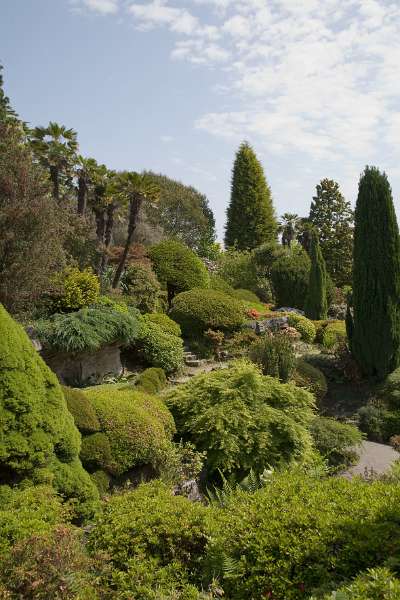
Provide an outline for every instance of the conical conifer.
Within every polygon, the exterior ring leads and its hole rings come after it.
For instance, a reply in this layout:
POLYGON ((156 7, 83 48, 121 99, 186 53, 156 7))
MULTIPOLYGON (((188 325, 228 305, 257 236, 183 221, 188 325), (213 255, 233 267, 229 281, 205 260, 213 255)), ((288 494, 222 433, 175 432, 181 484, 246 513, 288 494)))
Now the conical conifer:
POLYGON ((254 151, 248 143, 244 142, 240 146, 236 155, 233 169, 231 189, 231 200, 227 212, 227 222, 225 236, 225 246, 230 247, 235 247, 239 250, 252 249, 264 243, 276 240, 278 227, 275 213, 273 208, 271 191, 268 185, 261 165, 254 151))
POLYGON ((308 291, 305 306, 305 311, 308 318, 315 320, 322 320, 327 318, 327 278, 325 262, 321 251, 317 234, 313 232, 312 236, 310 253, 311 265, 308 291))
POLYGON ((351 351, 365 375, 382 379, 400 365, 400 243, 398 226, 392 198, 391 188, 386 175, 374 167, 367 167, 360 179, 358 196, 355 215, 354 255, 353 276, 353 311, 352 322, 348 314, 347 322, 351 351))

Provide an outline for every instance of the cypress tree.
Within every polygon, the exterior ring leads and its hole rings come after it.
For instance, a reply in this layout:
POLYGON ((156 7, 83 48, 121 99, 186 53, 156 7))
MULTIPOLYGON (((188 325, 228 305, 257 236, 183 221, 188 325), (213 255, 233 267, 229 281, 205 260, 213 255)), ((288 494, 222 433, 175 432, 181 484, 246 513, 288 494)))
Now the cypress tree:
POLYGON ((365 375, 382 379, 400 365, 400 250, 399 231, 392 198, 391 188, 385 173, 381 173, 377 168, 367 166, 360 179, 355 215, 354 253, 353 258, 353 315, 348 314, 347 322, 351 351, 365 375))
POLYGON ((310 253, 311 261, 311 265, 308 291, 305 306, 305 311, 308 318, 315 320, 322 320, 327 318, 327 278, 325 262, 321 250, 317 234, 313 232, 312 236, 310 253))
POLYGON ((227 222, 225 234, 225 246, 230 247, 235 247, 239 250, 252 249, 264 243, 276 240, 278 226, 272 202, 272 196, 261 165, 254 151, 247 142, 243 142, 238 149, 233 167, 230 204, 227 210, 227 222))

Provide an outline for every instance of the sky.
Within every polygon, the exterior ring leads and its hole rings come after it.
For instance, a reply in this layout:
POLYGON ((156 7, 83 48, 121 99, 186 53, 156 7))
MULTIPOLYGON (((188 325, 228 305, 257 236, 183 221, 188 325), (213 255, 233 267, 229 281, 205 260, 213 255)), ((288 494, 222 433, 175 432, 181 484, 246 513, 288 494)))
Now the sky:
POLYGON ((226 208, 229 201, 231 172, 235 153, 242 139, 251 143, 262 163, 272 194, 278 216, 288 211, 307 216, 316 184, 325 177, 337 180, 346 198, 355 204, 359 176, 367 163, 386 171, 393 189, 396 208, 400 215, 400 2, 392 0, 0 0, 0 62, 4 67, 5 89, 19 115, 33 126, 55 121, 77 130, 81 154, 93 157, 113 169, 154 170, 194 186, 207 196, 216 217, 220 239, 223 235, 226 208))

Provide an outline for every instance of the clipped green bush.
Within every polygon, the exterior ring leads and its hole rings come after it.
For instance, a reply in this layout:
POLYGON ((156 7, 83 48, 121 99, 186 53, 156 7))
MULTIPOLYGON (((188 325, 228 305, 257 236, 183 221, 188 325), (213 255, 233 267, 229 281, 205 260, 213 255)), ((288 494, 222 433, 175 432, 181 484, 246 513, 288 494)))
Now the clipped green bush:
MULTIPOLYGON (((359 574, 350 584, 341 586, 338 590, 329 594, 323 596, 323 600, 394 600, 400 597, 400 580, 388 569, 383 567, 373 569, 369 569, 364 573, 359 574)), ((315 596, 310 600, 317 600, 315 596)))
POLYGON ((156 275, 151 267, 141 264, 131 263, 125 270, 121 278, 121 287, 123 294, 130 297, 132 304, 142 312, 152 312, 157 309, 159 295, 160 297, 161 287, 156 275))
POLYGON ((134 347, 139 353, 143 361, 148 365, 162 369, 167 373, 172 373, 180 369, 183 365, 183 360, 184 352, 182 339, 173 334, 166 332, 156 323, 142 319, 140 326, 140 331, 134 347))
POLYGON ((153 313, 151 314, 145 314, 144 317, 145 321, 155 323, 166 333, 180 337, 181 335, 181 329, 178 323, 172 320, 169 316, 164 313, 153 313))
POLYGON ((197 287, 208 287, 209 283, 209 276, 206 267, 199 257, 189 248, 180 242, 173 240, 164 240, 150 249, 149 255, 153 263, 153 266, 159 281, 164 285, 168 293, 168 302, 170 304, 174 296, 179 293, 197 287))
POLYGON ((200 580, 201 559, 204 555, 208 537, 206 521, 207 510, 201 503, 194 503, 181 496, 174 496, 169 488, 157 480, 150 483, 140 485, 136 490, 110 497, 95 522, 88 541, 89 547, 93 553, 104 552, 108 554, 112 563, 114 584, 121 598, 154 599, 163 597, 199 600, 199 595, 191 583, 200 580), (175 590, 177 595, 169 595, 175 590))
POLYGON ((397 557, 400 550, 400 486, 381 482, 350 481, 337 477, 318 479, 299 473, 284 472, 273 478, 268 485, 252 494, 239 491, 229 499, 224 507, 210 512, 212 537, 208 548, 210 577, 218 577, 226 596, 232 600, 273 598, 277 600, 299 600, 309 597, 316 588, 335 589, 344 581, 353 578, 361 571, 380 564, 390 557, 397 557))
POLYGON ((127 313, 107 308, 86 308, 72 314, 56 314, 46 320, 37 321, 35 325, 36 334, 45 349, 71 353, 77 353, 86 351, 93 352, 105 345, 117 342, 127 345, 137 337, 140 329, 137 317, 132 313, 127 313))
POLYGON ((107 494, 108 490, 109 490, 111 478, 109 474, 105 471, 101 469, 95 471, 91 474, 91 478, 96 486, 101 497, 107 494))
POLYGON ((298 386, 308 389, 315 397, 319 401, 324 398, 328 390, 327 381, 325 375, 321 370, 302 359, 298 359, 297 361, 295 370, 292 376, 294 383, 298 386))
POLYGON ((94 471, 99 468, 107 471, 112 463, 112 452, 108 437, 103 433, 99 432, 83 437, 82 442, 80 456, 82 463, 88 471, 94 471))
POLYGON ((97 491, 93 485, 88 474, 83 468, 78 458, 80 447, 80 435, 69 411, 60 385, 56 377, 50 370, 36 351, 25 332, 0 305, 0 421, 1 425, 0 448, 0 469, 2 482, 14 484, 20 482, 50 482, 64 498, 76 498, 82 514, 90 512, 97 497, 97 491))
POLYGON ((341 423, 331 418, 318 416, 311 423, 310 430, 315 446, 322 456, 327 460, 329 465, 341 469, 353 464, 358 458, 359 454, 356 450, 362 441, 362 433, 355 427, 349 424, 341 423))
POLYGON ((167 379, 164 370, 160 368, 151 367, 151 368, 146 369, 141 373, 136 381, 136 390, 151 394, 156 394, 166 387, 167 383, 167 379))
POLYGON ((260 300, 256 294, 250 290, 244 289, 235 289, 233 295, 236 298, 243 301, 253 303, 260 303, 260 300))
POLYGON ((103 433, 107 436, 112 455, 107 470, 113 475, 118 476, 139 465, 151 465, 156 471, 160 472, 168 462, 173 451, 171 438, 175 430, 173 418, 164 404, 159 398, 136 391, 129 387, 114 385, 103 385, 84 389, 85 393, 95 409, 101 425, 103 433))
POLYGON ((257 283, 258 272, 252 253, 248 251, 238 251, 233 249, 229 249, 220 255, 218 262, 218 266, 217 275, 229 284, 232 288, 249 289, 253 291, 253 288, 257 283))
POLYGON ((313 343, 315 339, 316 335, 316 329, 314 323, 310 320, 302 316, 295 313, 289 313, 288 318, 288 324, 296 329, 301 335, 302 340, 308 343, 313 343))
POLYGON ((345 321, 334 321, 330 322, 328 321, 325 325, 321 327, 317 338, 320 342, 325 348, 330 349, 334 348, 337 344, 341 342, 345 342, 347 338, 345 321))
POLYGON ((234 296, 235 291, 233 287, 222 277, 216 273, 211 273, 209 281, 210 281, 209 285, 210 289, 222 292, 230 296, 234 296))
POLYGON ((259 365, 262 371, 263 375, 268 375, 277 378, 286 383, 291 378, 296 362, 295 354, 292 342, 289 336, 281 334, 270 335, 266 334, 253 343, 249 349, 249 358, 255 363, 259 365))
POLYGON ((72 414, 76 426, 80 432, 87 434, 97 432, 100 430, 100 425, 95 412, 92 406, 83 392, 79 389, 70 388, 62 385, 62 388, 69 412, 72 414))
POLYGON ((69 267, 55 277, 55 283, 59 285, 61 289, 61 295, 55 299, 54 303, 55 310, 64 311, 78 310, 93 304, 98 300, 100 292, 100 281, 96 274, 89 268, 82 271, 74 267, 69 267))
POLYGON ((195 445, 198 451, 206 451, 207 456, 205 465, 209 476, 215 475, 218 470, 241 479, 252 469, 256 472, 261 472, 269 465, 278 465, 296 461, 301 462, 308 461, 311 449, 311 440, 307 427, 313 416, 314 401, 310 393, 290 384, 281 384, 278 380, 263 376, 256 365, 245 361, 238 361, 223 369, 194 376, 191 380, 168 391, 165 397, 174 417, 179 436, 195 445))
POLYGON ((389 375, 387 377, 384 381, 379 392, 380 397, 390 408, 395 409, 400 409, 400 368, 398 368, 389 375))
POLYGON ((184 334, 188 336, 192 336, 202 333, 208 329, 216 329, 226 331, 233 331, 241 326, 244 322, 244 308, 242 303, 238 300, 218 291, 207 289, 196 288, 187 292, 183 292, 175 297, 172 305, 171 316, 175 321, 179 323, 184 334))
POLYGON ((278 258, 273 263, 271 267, 271 279, 276 299, 276 305, 297 308, 303 310, 307 294, 309 281, 309 276, 311 265, 310 259, 307 253, 302 249, 296 249, 278 258))
POLYGON ((359 409, 358 413, 360 430, 365 433, 370 440, 378 442, 388 442, 391 437, 400 433, 400 410, 390 410, 383 401, 378 400, 371 401, 365 406, 359 409))

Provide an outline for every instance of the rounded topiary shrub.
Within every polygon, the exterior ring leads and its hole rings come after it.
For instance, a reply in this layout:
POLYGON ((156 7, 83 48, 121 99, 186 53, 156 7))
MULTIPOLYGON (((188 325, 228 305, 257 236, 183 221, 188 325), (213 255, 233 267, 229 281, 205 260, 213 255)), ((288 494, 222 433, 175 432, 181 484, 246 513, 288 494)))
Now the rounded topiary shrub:
POLYGON ((302 316, 295 313, 289 313, 288 318, 288 324, 296 329, 301 335, 301 339, 306 342, 310 343, 314 342, 316 335, 316 328, 313 322, 305 317, 302 316))
POLYGON ((156 471, 161 471, 168 462, 173 452, 171 438, 175 430, 173 418, 165 405, 159 398, 133 390, 132 388, 115 385, 103 385, 84 389, 85 393, 95 409, 101 425, 103 433, 107 436, 111 452, 111 459, 108 466, 109 472, 113 475, 118 476, 139 465, 151 465, 156 471))
POLYGON ((151 312, 156 309, 161 290, 160 284, 153 270, 147 265, 132 263, 125 270, 121 278, 121 288, 124 295, 129 296, 132 304, 142 312, 151 312))
POLYGON ((65 386, 61 386, 66 400, 68 409, 74 419, 75 424, 79 431, 85 434, 97 432, 100 430, 100 423, 92 406, 83 392, 79 389, 70 388, 65 386))
POLYGON ((204 556, 208 539, 207 520, 207 508, 200 503, 194 503, 181 496, 174 495, 168 487, 159 481, 139 485, 138 489, 110 497, 95 522, 88 541, 89 549, 95 553, 105 553, 110 557, 113 573, 113 580, 122 598, 168 598, 197 599, 201 596, 190 583, 201 580, 201 560, 204 556))
POLYGON ((82 512, 90 512, 93 501, 97 499, 97 491, 79 461, 80 435, 69 411, 60 385, 56 377, 50 370, 36 351, 22 327, 16 324, 0 304, 0 421, 1 425, 0 448, 0 469, 2 482, 14 484, 23 481, 51 481, 59 493, 66 498, 76 498, 82 512))
POLYGON ((325 396, 328 389, 326 377, 322 371, 309 363, 301 359, 298 359, 295 370, 292 376, 293 381, 297 386, 306 388, 314 395, 317 400, 322 400, 325 396))
POLYGON ((362 433, 355 427, 349 424, 341 423, 331 418, 317 416, 311 424, 310 430, 315 446, 320 453, 328 462, 330 466, 343 469, 357 461, 359 454, 356 449, 362 443, 362 433))
POLYGON ((150 250, 149 255, 153 263, 154 269, 160 282, 167 288, 169 304, 176 294, 197 287, 208 287, 209 283, 209 277, 208 272, 204 264, 198 256, 189 248, 180 242, 173 240, 165 240, 154 246, 150 250))
POLYGON ((215 273, 210 273, 210 281, 209 285, 210 289, 216 290, 224 293, 231 296, 234 296, 235 292, 234 288, 224 279, 219 275, 215 273))
POLYGON ((103 469, 108 470, 112 462, 112 454, 109 440, 106 434, 99 432, 91 435, 85 436, 82 440, 80 455, 81 460, 84 465, 89 471, 93 471, 97 469, 103 469))
POLYGON ((285 383, 290 379, 296 364, 295 354, 292 342, 289 336, 283 333, 278 333, 274 335, 266 334, 262 336, 249 347, 249 356, 252 361, 259 365, 264 375, 268 375, 279 379, 285 383))
POLYGON ((100 291, 100 281, 96 274, 90 269, 86 269, 82 271, 74 267, 70 267, 56 276, 55 283, 59 285, 61 289, 60 296, 54 300, 54 308, 60 311, 66 311, 77 310, 95 303, 99 297, 100 291))
POLYGON ((150 314, 145 314, 144 319, 148 322, 155 323, 166 333, 174 335, 180 338, 181 334, 181 329, 178 323, 172 320, 169 316, 164 313, 154 313, 150 314))
POLYGON ((394 409, 400 409, 400 367, 394 371, 386 378, 379 391, 379 395, 382 399, 389 406, 394 409))
POLYGON ((244 308, 242 302, 223 293, 215 290, 195 288, 195 289, 182 293, 175 297, 172 305, 171 314, 172 318, 179 323, 184 334, 190 336, 197 333, 201 333, 209 329, 215 329, 228 331, 232 331, 239 328, 244 322, 244 308))
POLYGON ((184 352, 182 339, 175 335, 164 331, 159 324, 143 319, 141 322, 140 333, 133 348, 138 352, 142 360, 145 364, 163 369, 167 373, 172 373, 180 369, 183 365, 183 360, 184 352))
POLYGON ((98 490, 101 497, 107 494, 108 490, 109 490, 111 478, 109 474, 105 471, 100 469, 96 471, 91 474, 91 478, 98 490))
POLYGON ((334 348, 337 344, 341 342, 345 342, 347 338, 345 321, 335 321, 331 322, 328 322, 325 327, 322 328, 321 334, 321 342, 324 347, 328 349, 334 348))
POLYGON ((253 292, 249 290, 245 289, 235 289, 233 295, 236 298, 243 301, 248 302, 260 304, 260 300, 257 295, 253 292))
POLYGON ((195 445, 198 450, 207 452, 206 467, 209 476, 215 475, 219 470, 226 474, 232 474, 241 479, 252 469, 260 473, 269 465, 280 465, 294 461, 303 462, 310 457, 312 441, 307 427, 313 416, 314 399, 310 393, 290 384, 282 384, 276 379, 263 376, 257 365, 244 361, 239 361, 231 364, 228 368, 198 375, 183 384, 172 389, 166 395, 166 401, 174 416, 179 436, 195 445))
POLYGON ((271 278, 277 305, 303 309, 308 290, 309 278, 309 274, 311 265, 309 256, 305 251, 296 249, 296 250, 284 255, 280 257, 272 264, 271 271, 271 278))
POLYGON ((139 376, 136 382, 136 389, 150 394, 156 394, 166 387, 167 383, 167 379, 164 370, 160 368, 150 367, 152 368, 145 369, 139 376))

